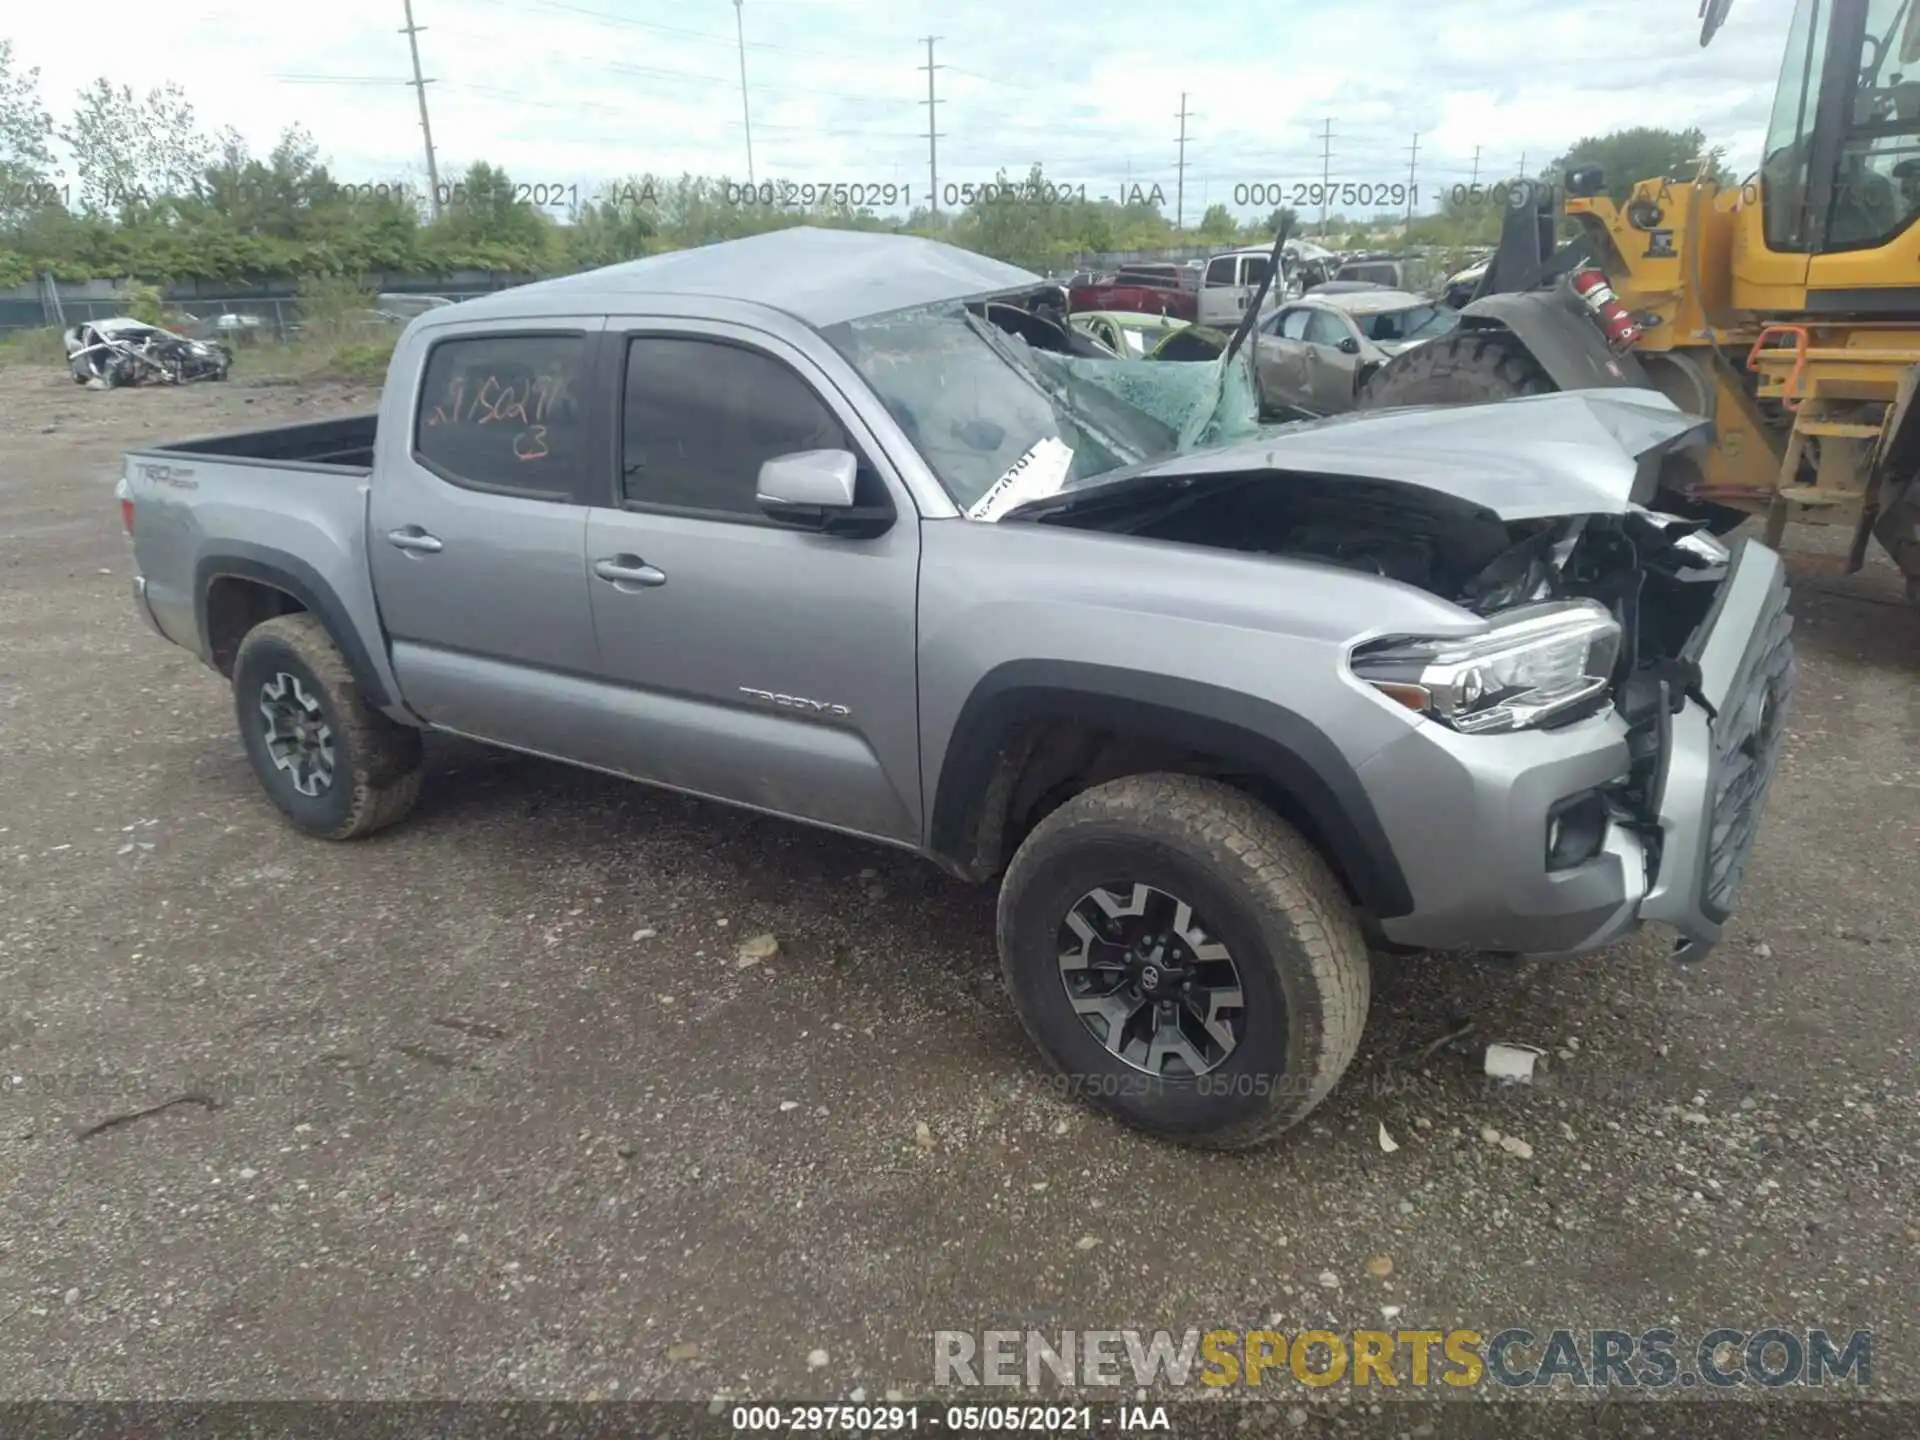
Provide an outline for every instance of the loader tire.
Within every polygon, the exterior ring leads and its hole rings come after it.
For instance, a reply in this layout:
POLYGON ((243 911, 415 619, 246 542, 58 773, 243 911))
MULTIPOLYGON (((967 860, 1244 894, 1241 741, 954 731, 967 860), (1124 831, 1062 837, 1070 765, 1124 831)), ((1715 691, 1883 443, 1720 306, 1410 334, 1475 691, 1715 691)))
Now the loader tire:
POLYGON ((998 938, 1004 977, 1021 1022, 1056 1071, 1056 1094, 1089 1101, 1134 1127, 1191 1146, 1225 1149, 1260 1144, 1292 1126, 1326 1098, 1354 1056, 1369 1003, 1369 955, 1350 900, 1325 860, 1302 834, 1250 796, 1214 779, 1165 772, 1122 778, 1087 789, 1048 814, 1022 843, 1003 878, 998 909, 998 938))
POLYGON ((1475 404, 1522 396, 1552 393, 1557 387, 1516 336, 1502 330, 1458 331, 1422 345, 1391 360, 1370 376, 1356 400, 1355 409, 1368 410, 1402 406, 1475 404))
POLYGON ((413 808, 421 785, 422 747, 420 732, 391 720, 366 702, 348 664, 321 621, 309 612, 279 616, 255 626, 241 642, 233 668, 234 708, 247 755, 261 787, 297 828, 320 839, 358 839, 397 822, 413 808))

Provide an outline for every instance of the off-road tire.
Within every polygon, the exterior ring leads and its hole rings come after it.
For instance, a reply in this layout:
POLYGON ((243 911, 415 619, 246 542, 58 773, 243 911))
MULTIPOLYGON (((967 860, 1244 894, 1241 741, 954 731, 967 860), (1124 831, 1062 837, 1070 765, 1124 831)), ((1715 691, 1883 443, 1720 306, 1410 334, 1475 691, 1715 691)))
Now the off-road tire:
POLYGON ((1047 815, 1019 847, 1004 877, 998 903, 998 940, 1004 978, 1024 1027, 1063 1079, 1062 1094, 1082 1096, 1136 1128, 1187 1144, 1220 1149, 1258 1145, 1297 1123, 1331 1091, 1355 1054, 1370 996, 1368 951, 1348 897, 1325 861, 1308 841, 1272 811, 1225 783, 1178 773, 1120 778, 1084 791, 1047 815), (1059 934, 1067 911, 1088 890, 1117 880, 1155 885, 1187 900, 1230 949, 1245 999, 1245 1033, 1217 1068, 1195 1079, 1164 1077, 1135 1068, 1106 1048, 1076 1013, 1061 978, 1059 934))
POLYGON ((415 804, 421 784, 422 745, 419 731, 395 722, 367 704, 348 664, 320 620, 308 612, 266 620, 249 631, 239 647, 232 672, 236 717, 251 766, 263 789, 296 827, 320 839, 345 840, 367 836, 402 819, 415 804), (332 781, 316 795, 303 794, 270 756, 260 710, 261 689, 282 672, 293 677, 316 699, 333 739, 332 781))
POLYGON ((1370 376, 1356 397, 1355 408, 1361 410, 1428 404, 1474 404, 1521 396, 1552 393, 1557 387, 1514 335, 1504 331, 1455 331, 1389 360, 1370 376))

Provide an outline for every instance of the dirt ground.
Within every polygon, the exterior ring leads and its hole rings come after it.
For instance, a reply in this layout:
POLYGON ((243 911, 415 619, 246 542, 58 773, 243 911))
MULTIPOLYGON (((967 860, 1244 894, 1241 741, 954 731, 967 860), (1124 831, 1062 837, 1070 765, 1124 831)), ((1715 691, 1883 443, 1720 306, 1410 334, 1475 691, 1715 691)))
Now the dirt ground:
MULTIPOLYGON (((1377 961, 1372 1021, 1356 1066, 1313 1120, 1269 1150, 1227 1157, 1190 1153, 1127 1133, 1053 1090, 998 987, 990 896, 902 855, 528 758, 432 742, 424 801, 409 823, 368 843, 332 846, 299 838, 261 797, 243 758, 223 682, 146 629, 129 602, 130 557, 111 494, 124 446, 370 406, 369 391, 250 385, 243 365, 232 384, 91 394, 43 368, 0 373, 0 1397, 869 1397, 929 1390, 936 1329, 1377 1326, 1535 1327, 1873 1329, 1873 1391, 1920 1400, 1920 1100, 1920 617, 1902 608, 1890 566, 1838 577, 1831 544, 1794 558, 1803 691, 1765 828, 1726 944, 1695 969, 1673 963, 1653 935, 1573 963, 1513 967, 1460 956, 1377 961), (1495 1093, 1475 1073, 1477 1046, 1495 1038, 1548 1047, 1542 1084, 1495 1093), (742 939, 774 934, 778 957, 739 969, 742 939)), ((1319 1417, 1342 1392, 1280 1392, 1319 1417)))

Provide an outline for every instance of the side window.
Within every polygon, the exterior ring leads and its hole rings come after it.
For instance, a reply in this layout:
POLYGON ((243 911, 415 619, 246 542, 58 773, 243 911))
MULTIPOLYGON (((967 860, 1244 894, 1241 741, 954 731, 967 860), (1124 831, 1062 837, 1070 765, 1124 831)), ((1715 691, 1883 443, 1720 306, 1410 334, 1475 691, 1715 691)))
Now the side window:
POLYGON ((428 356, 416 418, 413 449, 416 459, 446 480, 473 488, 568 501, 577 498, 586 445, 580 397, 585 344, 583 335, 518 334, 451 339, 435 344, 428 356))
POLYGON ((1236 259, 1232 256, 1222 256, 1213 260, 1207 267, 1204 283, 1209 286, 1231 286, 1235 284, 1236 259))
POLYGON ((1266 279, 1269 267, 1268 258, 1263 256, 1249 256, 1242 259, 1242 284, 1256 287, 1266 279))
POLYGON ((1283 337, 1292 340, 1304 340, 1309 322, 1315 312, 1308 309, 1297 309, 1285 312, 1281 318, 1280 333, 1283 337))
POLYGON ((762 516, 755 498, 760 465, 769 458, 802 450, 855 448, 839 422, 812 388, 786 364, 760 351, 707 339, 650 336, 633 338, 628 346, 622 424, 623 496, 627 503, 758 519, 762 516))
POLYGON ((1305 338, 1309 343, 1331 347, 1336 347, 1349 337, 1349 331, 1341 319, 1328 311, 1317 310, 1310 313, 1305 338))

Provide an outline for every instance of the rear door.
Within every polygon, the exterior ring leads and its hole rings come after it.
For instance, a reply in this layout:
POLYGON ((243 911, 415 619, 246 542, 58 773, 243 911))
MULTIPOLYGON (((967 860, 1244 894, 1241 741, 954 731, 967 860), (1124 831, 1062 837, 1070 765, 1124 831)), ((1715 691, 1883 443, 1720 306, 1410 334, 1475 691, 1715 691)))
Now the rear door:
POLYGON ((509 745, 548 749, 554 674, 589 674, 598 661, 585 573, 586 485, 608 447, 603 424, 596 424, 589 360, 599 316, 435 327, 410 391, 396 381, 383 406, 370 499, 368 548, 373 584, 403 697, 416 712, 438 725, 509 745))
POLYGON ((613 322, 605 339, 620 371, 613 407, 619 460, 588 520, 588 575, 603 678, 617 697, 623 770, 671 786, 897 842, 916 843, 920 832, 916 667, 918 521, 910 497, 840 390, 859 383, 836 359, 812 356, 775 335, 725 322, 613 322), (861 504, 892 504, 895 523, 872 539, 835 538, 788 529, 769 520, 754 502, 759 466, 777 455, 822 448, 852 450, 860 460, 861 504))
MULTIPOLYGON (((1269 256, 1261 254, 1245 254, 1240 257, 1240 281, 1241 295, 1238 309, 1235 316, 1236 323, 1252 303, 1268 273, 1270 266, 1269 256)), ((1270 288, 1264 304, 1269 308, 1279 302, 1278 286, 1270 288)))
POLYGON ((1237 321, 1244 308, 1241 298, 1242 285, 1238 255, 1215 256, 1207 265, 1198 299, 1198 318, 1200 324, 1220 328, 1231 328, 1237 321))

